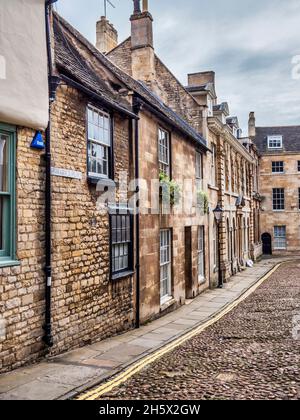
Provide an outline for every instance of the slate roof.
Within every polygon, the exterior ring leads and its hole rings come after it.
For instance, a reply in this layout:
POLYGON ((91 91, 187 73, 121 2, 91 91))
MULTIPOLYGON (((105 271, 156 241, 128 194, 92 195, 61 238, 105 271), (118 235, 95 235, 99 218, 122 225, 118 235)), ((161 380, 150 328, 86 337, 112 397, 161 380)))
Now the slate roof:
MULTIPOLYGON (((260 127, 256 127, 256 136, 254 142, 258 149, 261 154, 273 152, 268 149, 267 144, 267 140, 268 136, 277 135, 283 135, 283 147, 282 152, 300 152, 300 125, 298 126, 260 127)), ((278 153, 277 149, 274 153, 278 153)))
POLYGON ((239 127, 239 124, 238 117, 234 116, 235 117, 230 117, 226 118, 226 120, 227 124, 232 125, 237 125, 235 126, 239 127))
POLYGON ((63 32, 58 20, 54 19, 55 49, 55 59, 57 67, 61 72, 74 81, 80 83, 85 87, 98 95, 113 107, 117 107, 121 110, 132 112, 129 102, 127 104, 122 97, 100 78, 86 60, 85 61, 67 36, 63 32))
POLYGON ((224 103, 218 104, 213 106, 213 111, 219 112, 217 111, 219 111, 223 112, 228 115, 229 115, 229 107, 227 102, 222 102, 224 103))
POLYGON ((109 101, 114 105, 120 104, 124 109, 128 111, 128 106, 122 100, 120 96, 115 94, 113 90, 109 88, 107 84, 99 78, 97 74, 89 64, 82 58, 81 54, 72 41, 72 36, 83 45, 102 65, 110 70, 128 89, 132 91, 141 99, 157 110, 174 127, 180 131, 186 136, 195 141, 198 145, 207 150, 207 142, 199 133, 182 118, 163 102, 141 82, 135 80, 130 76, 124 72, 99 51, 75 29, 58 14, 54 13, 55 58, 59 68, 71 78, 73 78, 104 98, 109 101), (65 35, 69 32, 70 36, 65 35))

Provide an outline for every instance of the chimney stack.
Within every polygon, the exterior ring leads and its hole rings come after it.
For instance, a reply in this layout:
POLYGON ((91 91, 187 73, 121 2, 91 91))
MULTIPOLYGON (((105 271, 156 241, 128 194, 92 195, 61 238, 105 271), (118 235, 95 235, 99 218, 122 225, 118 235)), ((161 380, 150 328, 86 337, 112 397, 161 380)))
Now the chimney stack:
POLYGON ((115 48, 118 44, 118 32, 106 17, 102 16, 100 20, 97 22, 96 27, 96 48, 101 52, 104 54, 108 53, 110 51, 115 48))
POLYGON ((132 77, 151 85, 155 80, 155 57, 153 45, 153 19, 148 10, 148 0, 143 0, 143 6, 141 10, 141 0, 133 0, 134 4, 134 11, 130 19, 131 23, 131 39, 132 61, 132 77))
POLYGON ((211 84, 215 85, 215 72, 211 71, 206 71, 208 72, 201 72, 190 74, 188 74, 188 86, 200 86, 205 85, 209 83, 213 83, 211 84))
POLYGON ((249 116, 248 129, 248 135, 250 139, 254 139, 256 136, 256 123, 255 114, 254 112, 250 112, 249 116))

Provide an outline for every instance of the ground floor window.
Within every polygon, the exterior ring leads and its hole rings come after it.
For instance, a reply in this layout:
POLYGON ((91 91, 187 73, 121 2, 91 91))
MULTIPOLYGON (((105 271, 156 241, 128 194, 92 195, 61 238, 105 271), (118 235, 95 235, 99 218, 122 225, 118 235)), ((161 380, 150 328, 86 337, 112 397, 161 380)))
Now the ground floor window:
POLYGON ((15 260, 15 214, 16 210, 15 195, 15 181, 16 171, 15 167, 16 141, 16 131, 14 127, 0 123, 0 265, 3 264, 9 260, 15 260))
POLYGON ((171 252, 171 232, 170 228, 165 230, 161 230, 160 235, 160 281, 161 299, 161 303, 166 302, 172 295, 171 267, 171 257, 172 259, 171 252))
POLYGON ((214 223, 213 230, 213 256, 214 268, 217 269, 218 269, 218 245, 219 247, 218 240, 218 228, 216 224, 217 223, 214 223))
POLYGON ((133 270, 133 216, 130 214, 117 214, 110 216, 111 220, 110 222, 111 230, 111 266, 112 276, 117 275, 121 273, 133 270))
POLYGON ((199 283, 203 283, 205 280, 205 252, 204 254, 205 247, 204 228, 204 226, 200 226, 198 229, 198 257, 197 261, 198 267, 198 279, 199 283))
POLYGON ((286 226, 275 226, 274 229, 274 249, 279 250, 283 250, 287 248, 286 230, 286 226))

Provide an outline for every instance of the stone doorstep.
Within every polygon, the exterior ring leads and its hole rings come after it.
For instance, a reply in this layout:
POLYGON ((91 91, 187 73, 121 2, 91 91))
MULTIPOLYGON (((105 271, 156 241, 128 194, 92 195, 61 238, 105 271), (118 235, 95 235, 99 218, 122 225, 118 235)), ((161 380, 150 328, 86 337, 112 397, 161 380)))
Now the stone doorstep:
MULTIPOLYGON (((47 363, 43 362, 39 365, 35 365, 28 368, 23 368, 23 374, 27 377, 22 379, 22 374, 18 371, 0 376, 0 393, 3 389, 0 399, 33 399, 58 399, 69 399, 97 385, 122 371, 147 355, 151 354, 180 336, 191 331, 225 307, 221 302, 217 310, 213 307, 203 310, 201 302, 204 295, 206 301, 205 294, 196 297, 198 311, 189 311, 204 318, 198 321, 189 319, 184 319, 184 315, 180 313, 180 309, 171 315, 178 314, 175 322, 173 318, 164 322, 154 321, 148 330, 141 335, 134 335, 130 332, 124 334, 124 341, 117 338, 113 338, 72 352, 74 358, 75 353, 82 351, 88 356, 93 355, 82 359, 78 354, 79 362, 66 365, 55 363, 55 359, 47 363), (120 365, 114 366, 115 363, 119 363, 117 355, 112 361, 114 352, 118 353, 118 345, 123 349, 125 345, 138 349, 140 347, 143 352, 136 355, 128 354, 128 361, 120 361, 120 365), (168 333, 175 332, 166 341, 146 339, 142 336, 156 329, 157 332, 161 329, 169 330, 168 333), (125 335, 130 336, 129 341, 125 340, 125 335), (60 367, 53 371, 55 364, 60 367), (2 381, 6 379, 6 387, 2 381), (107 352, 107 357, 101 357, 107 352), (99 354, 95 359, 95 353, 99 354)), ((279 261, 272 260, 259 278, 253 277, 253 281, 249 281, 248 286, 244 290, 228 291, 227 286, 223 291, 231 297, 229 304, 238 298, 264 275, 270 271, 279 261)))

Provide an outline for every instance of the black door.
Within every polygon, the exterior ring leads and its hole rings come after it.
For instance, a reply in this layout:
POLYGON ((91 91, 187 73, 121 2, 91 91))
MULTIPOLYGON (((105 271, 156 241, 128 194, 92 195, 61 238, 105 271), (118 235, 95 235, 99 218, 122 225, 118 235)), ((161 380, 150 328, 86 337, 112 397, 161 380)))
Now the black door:
POLYGON ((263 250, 263 254, 266 255, 272 255, 272 239, 270 234, 268 233, 264 233, 262 236, 263 250))

